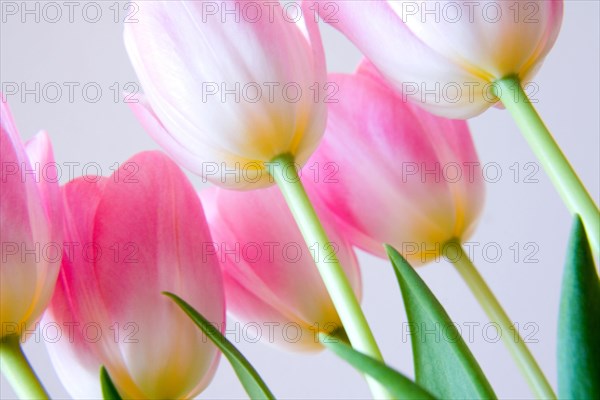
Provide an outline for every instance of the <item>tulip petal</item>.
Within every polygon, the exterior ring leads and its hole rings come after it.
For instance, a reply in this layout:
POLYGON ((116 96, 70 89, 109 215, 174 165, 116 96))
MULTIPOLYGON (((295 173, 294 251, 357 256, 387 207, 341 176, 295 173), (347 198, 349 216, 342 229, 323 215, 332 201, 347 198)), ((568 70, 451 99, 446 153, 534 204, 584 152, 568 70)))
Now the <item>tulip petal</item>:
POLYGON ((351 243, 373 254, 385 257, 382 243, 389 242, 402 249, 416 266, 422 264, 438 255, 442 244, 453 237, 466 237, 471 233, 482 206, 483 182, 479 163, 466 123, 462 121, 444 119, 428 113, 412 103, 407 103, 390 88, 372 65, 364 63, 355 75, 330 75, 330 80, 338 85, 342 101, 330 106, 327 130, 321 145, 309 162, 312 168, 324 169, 334 167, 335 174, 327 180, 307 182, 307 189, 318 204, 335 215, 340 228, 351 243))
POLYGON ((190 148, 178 142, 178 138, 170 134, 160 121, 152 109, 145 96, 138 95, 135 102, 128 103, 131 109, 144 128, 158 144, 184 167, 217 185, 241 190, 255 188, 259 181, 268 183, 272 180, 261 164, 245 159, 219 152, 213 149, 209 151, 207 147, 196 148, 194 153, 190 152, 190 148), (205 161, 210 159, 221 160, 221 162, 213 161, 205 161))
MULTIPOLYGON (((40 193, 44 205, 48 207, 46 212, 49 219, 54 215, 60 215, 62 212, 62 206, 60 194, 60 190, 58 184, 60 176, 54 158, 52 146, 47 132, 42 131, 25 143, 25 150, 31 165, 36 174, 35 179, 39 184, 40 193)), ((53 229, 62 230, 62 223, 53 229)))
MULTIPOLYGON (((317 350, 321 348, 314 336, 318 331, 338 328, 341 323, 312 258, 313 253, 319 251, 317 245, 307 246, 278 188, 271 188, 253 192, 241 193, 212 188, 200 193, 224 271, 228 308, 233 314, 245 321, 264 321, 276 323, 275 343, 292 347, 317 350), (299 331, 292 341, 281 336, 281 330, 287 324, 299 331)), ((348 244, 325 222, 332 243, 336 248, 336 253, 354 289, 360 298, 360 274, 355 256, 348 244)))
POLYGON ((28 158, 23 144, 20 139, 7 103, 2 97, 0 121, 0 159, 2 163, 2 173, 0 185, 0 236, 2 240, 1 298, 2 335, 11 332, 18 334, 38 319, 45 308, 51 295, 58 271, 61 253, 59 231, 51 228, 60 217, 58 212, 54 215, 56 205, 42 196, 40 187, 47 184, 41 181, 34 165, 28 158))
POLYGON ((42 249, 41 258, 47 263, 39 267, 40 275, 46 275, 38 280, 41 282, 41 292, 34 315, 40 315, 50 300, 59 270, 60 263, 63 232, 62 217, 63 213, 59 185, 59 175, 55 161, 49 135, 43 130, 25 144, 25 148, 30 164, 35 172, 36 187, 41 203, 44 207, 45 217, 38 222, 44 227, 36 227, 34 231, 39 231, 40 245, 42 249), (45 242, 42 235, 48 235, 45 242))
POLYGON ((44 319, 44 324, 58 324, 66 334, 57 342, 47 342, 46 345, 57 374, 73 398, 95 399, 102 397, 97 374, 100 367, 100 359, 110 359, 112 364, 121 364, 119 355, 111 345, 105 345, 102 336, 110 336, 109 322, 100 299, 99 289, 95 281, 94 261, 98 253, 92 235, 95 212, 103 191, 107 178, 80 177, 63 186, 61 193, 65 207, 64 230, 65 234, 64 241, 62 263, 56 288, 49 308, 44 319), (79 368, 72 367, 79 364, 79 368))
POLYGON ((408 15, 406 11, 414 2, 402 0, 389 3, 398 15, 404 15, 403 19, 408 29, 427 46, 447 58, 491 82, 524 70, 527 74, 533 60, 538 60, 544 57, 553 44, 559 29, 562 12, 563 2, 543 0, 520 2, 502 2, 487 0, 477 3, 453 3, 450 11, 447 3, 439 1, 432 2, 428 9, 423 4, 415 15, 408 15))
MULTIPOLYGON (((102 397, 98 380, 94 372, 100 369, 99 359, 94 352, 93 343, 96 337, 95 325, 88 322, 83 323, 73 311, 73 306, 77 303, 70 297, 69 290, 60 276, 58 280, 53 296, 51 305, 43 320, 44 326, 58 326, 61 330, 62 334, 59 340, 46 343, 46 348, 49 354, 54 370, 73 399, 98 399, 102 397)), ((63 269, 66 263, 70 263, 66 257, 63 260, 63 269)), ((92 322, 97 324, 97 320, 92 322)))
POLYGON ((164 294, 173 300, 186 314, 206 335, 222 352, 229 361, 240 381, 250 398, 254 399, 258 398, 271 400, 275 398, 256 370, 231 342, 220 332, 216 329, 214 325, 194 309, 185 301, 174 294, 165 292, 164 294))
POLYGON ((2 140, 10 142, 5 143, 11 143, 13 147, 17 153, 20 159, 25 159, 24 151, 23 151, 21 138, 20 138, 8 103, 0 91, 0 125, 3 132, 2 140))
MULTIPOLYGON (((376 65, 379 70, 398 91, 405 94, 406 98, 418 103, 424 108, 435 114, 451 118, 465 118, 479 114, 496 102, 485 98, 486 92, 482 90, 489 81, 473 74, 443 55, 434 51, 423 42, 409 29, 387 1, 336 1, 335 21, 330 24, 346 36, 376 65), (447 95, 443 94, 445 87, 452 91, 447 95)), ((321 0, 313 7, 318 7, 320 15, 324 18, 330 13, 324 6, 328 2, 321 0)))
POLYGON ((294 23, 285 20, 283 10, 270 8, 279 4, 252 3, 263 17, 252 20, 234 15, 229 19, 207 13, 208 6, 231 10, 246 7, 248 3, 236 1, 217 3, 198 0, 194 2, 140 2, 140 24, 132 24, 125 29, 125 44, 153 111, 174 140, 204 163, 222 163, 236 180, 222 173, 213 182, 242 189, 251 184, 239 178, 240 170, 248 169, 264 173, 261 179, 251 183, 254 188, 272 184, 263 164, 284 153, 296 154, 300 162, 305 161, 323 133, 326 107, 323 101, 315 101, 315 89, 320 92, 326 78, 324 55, 316 22, 307 18, 294 23))
POLYGON ((406 0, 374 1, 321 1, 314 4, 326 21, 346 35, 377 67, 386 78, 400 93, 434 114, 451 118, 470 118, 499 102, 492 89, 494 81, 511 76, 517 76, 525 81, 533 76, 556 41, 562 20, 563 0, 548 0, 501 2, 490 0, 479 2, 463 2, 439 1, 417 2, 406 0), (326 17, 334 5, 336 12, 333 21, 328 21, 326 17))
POLYGON ((211 241, 198 198, 186 178, 173 162, 159 152, 147 152, 138 155, 122 165, 110 178, 84 177, 68 183, 62 191, 66 206, 65 230, 70 246, 65 248, 61 278, 48 315, 49 320, 63 325, 74 320, 81 326, 92 326, 97 336, 90 339, 88 330, 76 332, 72 340, 49 345, 53 360, 62 381, 68 385, 73 382, 73 376, 69 376, 69 363, 75 362, 82 366, 81 379, 85 384, 70 389, 74 395, 93 399, 99 392, 97 377, 100 365, 105 365, 120 392, 129 398, 173 398, 192 397, 206 386, 216 370, 218 356, 214 346, 206 343, 190 321, 176 313, 176 307, 161 295, 161 290, 170 290, 183 294, 219 324, 224 324, 224 305, 221 273, 214 256, 203 254, 203 241, 211 241))
MULTIPOLYGON (((96 213, 94 227, 94 241, 105 254, 95 262, 96 277, 104 304, 112 322, 122 327, 123 338, 116 344, 132 379, 146 397, 173 398, 187 396, 204 388, 211 378, 215 368, 216 348, 207 342, 186 316, 175 312, 176 306, 160 294, 165 290, 185 295, 193 306, 217 324, 224 326, 224 311, 221 273, 216 258, 204 253, 204 244, 211 241, 200 203, 191 185, 180 170, 170 159, 158 152, 146 152, 135 156, 127 162, 138 167, 137 173, 128 180, 114 178, 125 176, 125 164, 107 183, 96 213), (176 373, 182 368, 186 370, 186 374, 176 373), (140 342, 145 351, 140 351, 140 342)), ((107 369, 124 395, 128 391, 119 385, 119 371, 113 371, 108 364, 107 369)))
POLYGON ((203 168, 201 159, 190 152, 189 149, 179 143, 176 138, 167 131, 153 111, 145 96, 140 95, 136 97, 136 102, 128 103, 129 107, 145 129, 156 142, 175 158, 185 167, 196 173, 201 174, 205 172, 203 168))

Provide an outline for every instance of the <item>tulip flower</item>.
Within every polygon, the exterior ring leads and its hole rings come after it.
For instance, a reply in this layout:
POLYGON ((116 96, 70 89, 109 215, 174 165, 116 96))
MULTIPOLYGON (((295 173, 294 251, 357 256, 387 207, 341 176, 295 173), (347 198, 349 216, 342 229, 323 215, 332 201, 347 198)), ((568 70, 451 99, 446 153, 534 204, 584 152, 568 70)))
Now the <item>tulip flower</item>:
POLYGON ((23 145, 4 97, 0 95, 0 125, 1 129, 0 156, 1 171, 0 190, 0 232, 2 251, 0 275, 0 295, 1 351, 2 361, 7 366, 2 368, 20 397, 44 397, 45 394, 21 353, 19 343, 29 338, 27 332, 33 331, 37 322, 46 308, 53 292, 59 270, 62 252, 62 211, 58 182, 51 144, 48 135, 43 131, 23 145), (28 371, 27 377, 17 371, 28 371))
POLYGON ((221 272, 216 257, 204 252, 204 245, 212 241, 200 202, 192 186, 179 168, 160 152, 146 152, 134 156, 109 178, 83 177, 70 182, 62 188, 65 211, 65 248, 59 281, 44 324, 61 328, 62 336, 46 342, 57 373, 74 398, 100 398, 99 370, 104 365, 122 398, 176 399, 194 397, 208 385, 217 366, 219 354, 214 346, 182 311, 160 292, 173 292, 184 299, 220 328, 224 328, 224 298, 221 272))
POLYGON ((218 185, 238 189, 266 187, 274 183, 265 164, 281 154, 292 154, 297 164, 303 164, 315 149, 323 133, 326 117, 325 95, 327 96, 325 60, 320 36, 314 16, 304 17, 301 10, 291 11, 275 3, 232 1, 216 2, 206 1, 139 2, 138 23, 126 25, 124 36, 127 50, 147 99, 131 106, 151 136, 182 165, 218 185))
POLYGON ((561 27, 564 5, 562 0, 457 2, 453 1, 328 1, 326 8, 321 0, 306 6, 319 12, 324 20, 343 33, 367 56, 389 83, 399 91, 405 100, 415 101, 432 113, 451 118, 469 118, 479 114, 500 101, 510 112, 571 212, 582 216, 593 247, 597 253, 600 249, 600 211, 531 103, 523 87, 524 83, 531 80, 554 45, 561 27), (335 14, 330 13, 335 5, 335 14))
POLYGON ((308 192, 335 217, 346 238, 354 245, 375 255, 386 258, 383 243, 388 243, 400 250, 411 265, 420 265, 441 256, 444 243, 454 238, 467 239, 474 230, 483 205, 484 195, 484 181, 480 163, 466 121, 451 120, 435 116, 412 104, 404 102, 400 96, 382 80, 370 63, 363 63, 358 73, 352 75, 338 74, 330 75, 330 80, 339 87, 340 103, 330 105, 327 129, 321 145, 309 162, 310 168, 306 172, 312 179, 305 179, 308 192))
MULTIPOLYGON (((317 199, 316 203, 334 215, 339 229, 351 243, 375 255, 384 256, 382 243, 388 243, 400 250, 414 267, 444 256, 454 265, 490 317, 503 331, 511 331, 512 323, 460 244, 474 231, 484 198, 484 182, 483 175, 466 122, 441 118, 403 100, 402 96, 392 89, 369 61, 365 61, 354 75, 331 75, 330 79, 337 83, 342 101, 330 107, 326 133, 321 146, 309 161, 310 171, 331 171, 322 182, 307 179, 307 190, 317 199), (369 146, 373 152, 363 151, 369 146)), ((535 390, 542 398, 555 398, 551 387, 522 339, 508 335, 503 339, 535 390)))
MULTIPOLYGON (((326 103, 335 101, 335 87, 327 84, 324 53, 314 11, 303 3, 293 16, 288 7, 277 2, 213 1, 139 2, 138 23, 126 25, 124 37, 127 50, 145 93, 144 98, 132 105, 133 111, 151 136, 181 164, 219 186, 235 189, 254 189, 267 187, 275 183, 280 187, 306 242, 318 245, 331 263, 315 260, 322 278, 343 323, 352 345, 358 350, 380 360, 382 356, 342 266, 333 251, 325 245, 329 240, 296 174, 296 167, 303 165, 318 145, 326 123, 326 103)), ((385 395, 374 385, 378 397, 385 395)))
MULTIPOLYGON (((315 266, 312 255, 319 252, 319 245, 307 246, 280 192, 275 188, 249 192, 238 192, 211 188, 201 192, 201 199, 204 206, 214 242, 213 250, 219 257, 223 270, 228 311, 245 324, 252 324, 256 333, 265 343, 272 343, 294 350, 321 350, 322 346, 317 339, 320 332, 330 333, 336 330, 342 330, 342 324, 315 266)), ((351 246, 336 233, 330 224, 326 226, 336 253, 343 266, 357 297, 361 296, 361 281, 357 261, 351 246)), ((252 331, 251 327, 241 332, 252 331)), ((326 257, 323 253, 316 257, 326 257)))
MULTIPOLYGON (((485 1, 476 3, 447 1, 414 2, 415 1, 333 1, 338 9, 330 25, 342 32, 371 60, 394 87, 409 99, 419 102, 429 111, 450 118, 471 118, 499 101, 491 90, 491 83, 508 76, 516 76, 525 81, 533 76, 556 41, 561 24, 563 12, 563 1, 545 0, 521 2, 485 1)), ((332 20, 327 9, 317 4, 312 7, 320 11, 326 22, 332 20)))
POLYGON ((43 131, 23 145, 17 131, 8 106, 2 98, 1 109, 1 155, 2 171, 1 188, 2 200, 0 204, 2 223, 0 227, 2 240, 1 299, 1 309, 2 337, 12 334, 19 335, 37 321, 46 307, 52 294, 60 265, 62 237, 62 212, 58 183, 56 178, 52 148, 48 135, 43 131))

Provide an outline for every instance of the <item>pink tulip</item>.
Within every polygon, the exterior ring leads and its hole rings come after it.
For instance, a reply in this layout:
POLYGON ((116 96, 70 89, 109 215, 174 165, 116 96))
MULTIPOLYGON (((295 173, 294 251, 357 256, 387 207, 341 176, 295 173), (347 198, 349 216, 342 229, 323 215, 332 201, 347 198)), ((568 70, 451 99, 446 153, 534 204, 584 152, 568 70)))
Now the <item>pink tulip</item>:
POLYGON ((563 0, 480 1, 476 2, 436 1, 332 1, 322 0, 309 5, 314 9, 318 9, 324 20, 343 33, 370 59, 393 86, 411 100, 421 103, 430 112, 450 118, 469 118, 482 112, 497 102, 492 83, 501 78, 516 76, 525 82, 531 79, 556 41, 563 17, 563 0))
POLYGON ((9 108, 3 96, 0 93, 0 120, 1 132, 0 155, 1 172, 0 193, 0 231, 2 259, 0 273, 0 308, 1 338, 10 335, 22 335, 24 331, 31 331, 49 302, 56 282, 62 254, 62 211, 56 166, 49 137, 44 131, 40 133, 23 145, 18 133, 9 108))
POLYGON ((219 355, 215 347, 176 305, 160 292, 170 291, 183 298, 212 322, 223 328, 224 318, 224 298, 221 272, 216 257, 204 252, 204 247, 211 239, 202 208, 194 189, 182 172, 170 159, 158 152, 146 152, 134 156, 110 177, 97 180, 91 177, 76 179, 61 189, 65 206, 65 248, 59 281, 45 325, 53 324, 64 333, 57 342, 47 344, 59 377, 75 398, 99 398, 99 367, 104 364, 123 398, 179 399, 194 397, 208 385, 217 366, 219 355))
POLYGON ((401 251, 413 265, 420 265, 439 256, 443 244, 452 238, 465 239, 473 232, 483 204, 484 188, 482 172, 467 125, 464 121, 446 119, 432 115, 413 104, 404 102, 384 81, 370 64, 364 63, 355 75, 330 75, 330 79, 339 86, 340 103, 331 104, 326 132, 322 144, 309 162, 312 170, 329 171, 318 179, 306 179, 309 193, 321 207, 335 215, 341 229, 351 243, 375 255, 386 257, 382 243, 389 243, 401 251))
POLYGON ((313 12, 303 18, 303 11, 285 8, 277 2, 211 1, 139 1, 138 23, 127 24, 125 30, 125 44, 132 63, 148 100, 131 106, 148 133, 182 165, 218 185, 238 189, 260 188, 274 184, 265 165, 277 156, 288 153, 294 155, 297 163, 302 164, 310 157, 323 134, 326 117, 325 97, 332 93, 326 84, 325 60, 320 36, 313 12))
MULTIPOLYGON (((200 192, 214 240, 214 251, 220 258, 223 268, 228 311, 242 321, 238 330, 246 335, 242 340, 255 341, 258 337, 267 343, 272 343, 294 350, 318 350, 322 348, 318 340, 318 333, 334 331, 342 326, 337 313, 315 266, 312 256, 324 257, 321 245, 307 246, 280 192, 275 188, 249 192, 239 192, 213 188, 200 192)), ((332 243, 356 294, 360 298, 361 287, 360 274, 356 258, 350 246, 325 221, 332 243)))

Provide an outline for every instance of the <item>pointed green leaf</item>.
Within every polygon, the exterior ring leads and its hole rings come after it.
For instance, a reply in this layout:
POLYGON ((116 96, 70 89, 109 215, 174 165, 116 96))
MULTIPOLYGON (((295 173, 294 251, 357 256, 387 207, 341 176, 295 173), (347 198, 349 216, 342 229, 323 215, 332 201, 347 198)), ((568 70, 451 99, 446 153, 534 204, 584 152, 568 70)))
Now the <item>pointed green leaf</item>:
POLYGON ((480 367, 462 338, 458 330, 442 306, 417 273, 399 253, 390 246, 386 246, 388 255, 394 267, 397 278, 399 282, 411 331, 416 382, 434 395, 440 398, 490 398, 495 399, 496 395, 480 367))
POLYGON ((100 379, 102 394, 104 400, 123 400, 119 394, 108 373, 103 365, 100 370, 100 379))
POLYGON ((578 215, 575 220, 571 236, 568 255, 564 271, 559 316, 558 341, 558 392, 560 398, 571 399, 600 399, 600 282, 584 227, 578 215))
POLYGON ((371 357, 359 352, 336 338, 321 334, 322 343, 340 357, 346 361, 359 371, 373 378, 386 388, 393 398, 400 399, 435 399, 432 395, 424 389, 402 374, 383 363, 371 357))
POLYGON ((255 369, 230 341, 224 337, 216 327, 215 327, 190 305, 176 295, 165 291, 164 294, 172 299, 192 320, 207 336, 221 351, 231 364, 241 383, 251 399, 273 399, 275 398, 255 369))

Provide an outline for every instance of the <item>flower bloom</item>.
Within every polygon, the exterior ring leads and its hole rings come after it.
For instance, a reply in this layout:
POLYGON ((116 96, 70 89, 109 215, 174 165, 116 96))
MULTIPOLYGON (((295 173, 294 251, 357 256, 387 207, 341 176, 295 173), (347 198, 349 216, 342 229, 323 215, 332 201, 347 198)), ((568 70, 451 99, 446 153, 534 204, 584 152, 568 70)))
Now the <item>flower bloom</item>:
POLYGON ((336 216, 340 229, 352 244, 380 257, 386 257, 382 243, 388 243, 395 247, 414 265, 420 265, 439 256, 444 243, 451 239, 466 239, 472 232, 483 205, 484 183, 482 172, 466 122, 459 120, 450 120, 435 116, 411 103, 406 103, 378 74, 371 64, 365 62, 354 75, 330 75, 330 79, 339 86, 340 102, 330 107, 326 132, 321 146, 309 161, 310 168, 321 172, 319 181, 307 180, 307 190, 318 205, 336 216))
POLYGON ((23 331, 30 330, 32 325, 39 319, 51 298, 60 266, 62 251, 62 211, 59 188, 51 144, 47 134, 43 131, 23 145, 4 97, 0 93, 0 125, 1 129, 0 156, 1 171, 0 188, 0 231, 2 259, 0 273, 0 309, 1 337, 9 335, 22 335, 23 331))
POLYGON ((421 103, 430 112, 450 118, 469 118, 482 112, 497 102, 492 82, 510 76, 516 76, 525 82, 532 78, 555 42, 562 22, 563 0, 481 1, 477 2, 433 1, 369 1, 335 1, 337 10, 333 21, 326 17, 332 12, 321 4, 316 4, 322 16, 345 35, 370 59, 393 86, 408 98, 421 103))
MULTIPOLYGON (((318 332, 331 332, 340 328, 342 324, 314 263, 313 257, 325 257, 323 247, 318 244, 307 247, 281 193, 275 188, 249 192, 241 192, 213 188, 201 192, 201 197, 214 241, 214 252, 219 255, 223 269, 228 312, 242 321, 242 332, 253 332, 246 324, 258 325, 257 329, 263 341, 294 350, 320 350, 322 347, 318 339, 318 332)), ((360 273, 355 255, 349 244, 334 231, 328 221, 324 220, 331 242, 328 246, 333 246, 353 289, 359 298, 361 293, 360 273)))
POLYGON ((125 25, 125 44, 146 96, 137 104, 132 104, 133 111, 151 136, 182 165, 218 185, 238 189, 257 188, 272 185, 265 163, 285 153, 293 154, 298 164, 303 164, 313 152, 323 134, 326 117, 325 98, 327 94, 325 60, 320 36, 313 12, 306 19, 299 9, 295 18, 290 17, 277 2, 209 1, 139 1, 138 23, 125 25))
POLYGON ((210 321, 224 329, 224 296, 221 272, 216 257, 203 253, 203 246, 211 240, 202 208, 195 191, 180 169, 164 155, 158 152, 146 152, 134 156, 109 178, 83 177, 70 182, 61 189, 65 208, 65 248, 58 284, 44 323, 63 332, 59 340, 46 340, 53 363, 62 382, 75 398, 101 398, 99 384, 99 367, 104 365, 123 398, 177 399, 194 397, 208 385, 217 367, 219 352, 193 323, 162 291, 173 292, 187 301, 210 321))

